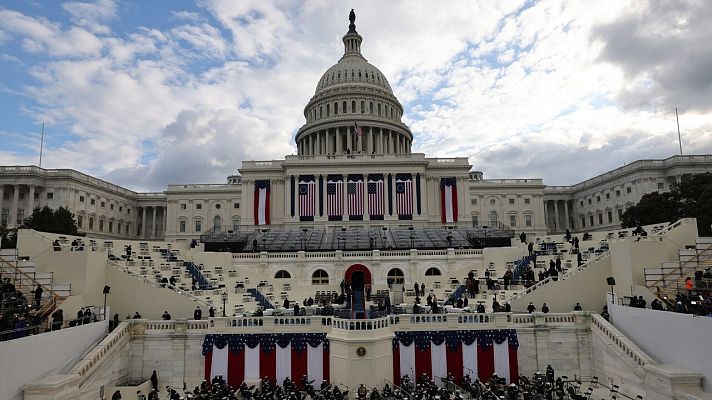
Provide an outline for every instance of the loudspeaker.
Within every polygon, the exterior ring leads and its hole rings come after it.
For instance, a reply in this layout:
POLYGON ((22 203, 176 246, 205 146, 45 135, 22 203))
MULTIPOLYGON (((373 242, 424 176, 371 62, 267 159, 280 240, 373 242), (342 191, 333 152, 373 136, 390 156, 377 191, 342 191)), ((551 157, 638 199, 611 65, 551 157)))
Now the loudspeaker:
POLYGON ((606 278, 607 282, 607 285, 612 286, 616 285, 616 283, 614 277, 608 277, 606 278))
POLYGON ((104 294, 110 294, 110 286, 104 286, 103 293, 104 294))

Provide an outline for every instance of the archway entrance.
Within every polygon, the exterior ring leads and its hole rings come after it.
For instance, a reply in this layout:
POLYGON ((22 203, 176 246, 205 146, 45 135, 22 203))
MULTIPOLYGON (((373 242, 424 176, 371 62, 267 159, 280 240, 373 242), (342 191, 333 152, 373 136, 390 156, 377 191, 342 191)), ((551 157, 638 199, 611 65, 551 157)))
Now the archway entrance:
POLYGON ((366 307, 366 300, 365 289, 372 284, 370 271, 367 267, 361 264, 354 264, 347 269, 344 278, 345 282, 350 288, 349 301, 350 299, 351 317, 353 319, 364 319, 368 318, 366 307))

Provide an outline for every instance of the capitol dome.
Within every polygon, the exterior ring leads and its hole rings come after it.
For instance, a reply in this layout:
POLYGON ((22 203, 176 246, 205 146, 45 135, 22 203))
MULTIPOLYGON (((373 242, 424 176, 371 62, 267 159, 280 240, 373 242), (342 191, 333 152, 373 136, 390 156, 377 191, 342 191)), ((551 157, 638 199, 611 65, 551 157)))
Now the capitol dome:
POLYGON ((300 128, 295 138, 299 155, 308 156, 350 154, 401 154, 410 153, 413 138, 409 128, 401 122, 403 107, 394 95, 391 87, 385 76, 379 69, 368 62, 361 53, 362 38, 355 29, 355 14, 351 11, 349 31, 343 36, 344 54, 336 64, 327 69, 318 82, 314 95, 309 101, 304 110, 306 124, 300 128))

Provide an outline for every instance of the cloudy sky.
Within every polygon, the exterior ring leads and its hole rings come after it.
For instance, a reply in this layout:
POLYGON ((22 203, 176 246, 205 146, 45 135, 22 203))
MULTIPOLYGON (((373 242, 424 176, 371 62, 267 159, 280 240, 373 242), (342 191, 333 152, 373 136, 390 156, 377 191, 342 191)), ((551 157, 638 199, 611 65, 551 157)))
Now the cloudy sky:
POLYGON ((602 1, 368 1, 278 1, 254 0, 142 1, 99 0, 95 2, 4 0, 0 6, 0 165, 38 164, 41 122, 46 124, 44 168, 73 168, 137 190, 162 190, 169 183, 221 183, 245 160, 279 158, 296 152, 293 135, 304 122, 303 108, 313 93, 321 73, 341 58, 341 37, 347 30, 349 9, 355 7, 364 56, 384 72, 405 109, 404 119, 415 135, 414 150, 433 156, 464 156, 488 178, 542 177, 548 185, 571 184, 640 158, 663 158, 679 153, 674 108, 679 107, 684 153, 712 153, 712 0, 602 1))

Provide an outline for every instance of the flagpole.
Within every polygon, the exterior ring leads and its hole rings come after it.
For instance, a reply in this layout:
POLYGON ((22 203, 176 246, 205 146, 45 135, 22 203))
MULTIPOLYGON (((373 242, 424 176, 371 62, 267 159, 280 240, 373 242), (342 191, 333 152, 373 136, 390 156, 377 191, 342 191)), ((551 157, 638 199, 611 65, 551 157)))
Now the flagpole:
POLYGON ((677 126, 678 136, 679 141, 680 155, 683 155, 681 141, 681 136, 679 123, 679 119, 677 107, 675 109, 677 126))
POLYGON ((39 158, 39 166, 41 169, 42 163, 43 148, 44 134, 44 129, 45 125, 46 124, 42 123, 41 138, 41 142, 39 158))

